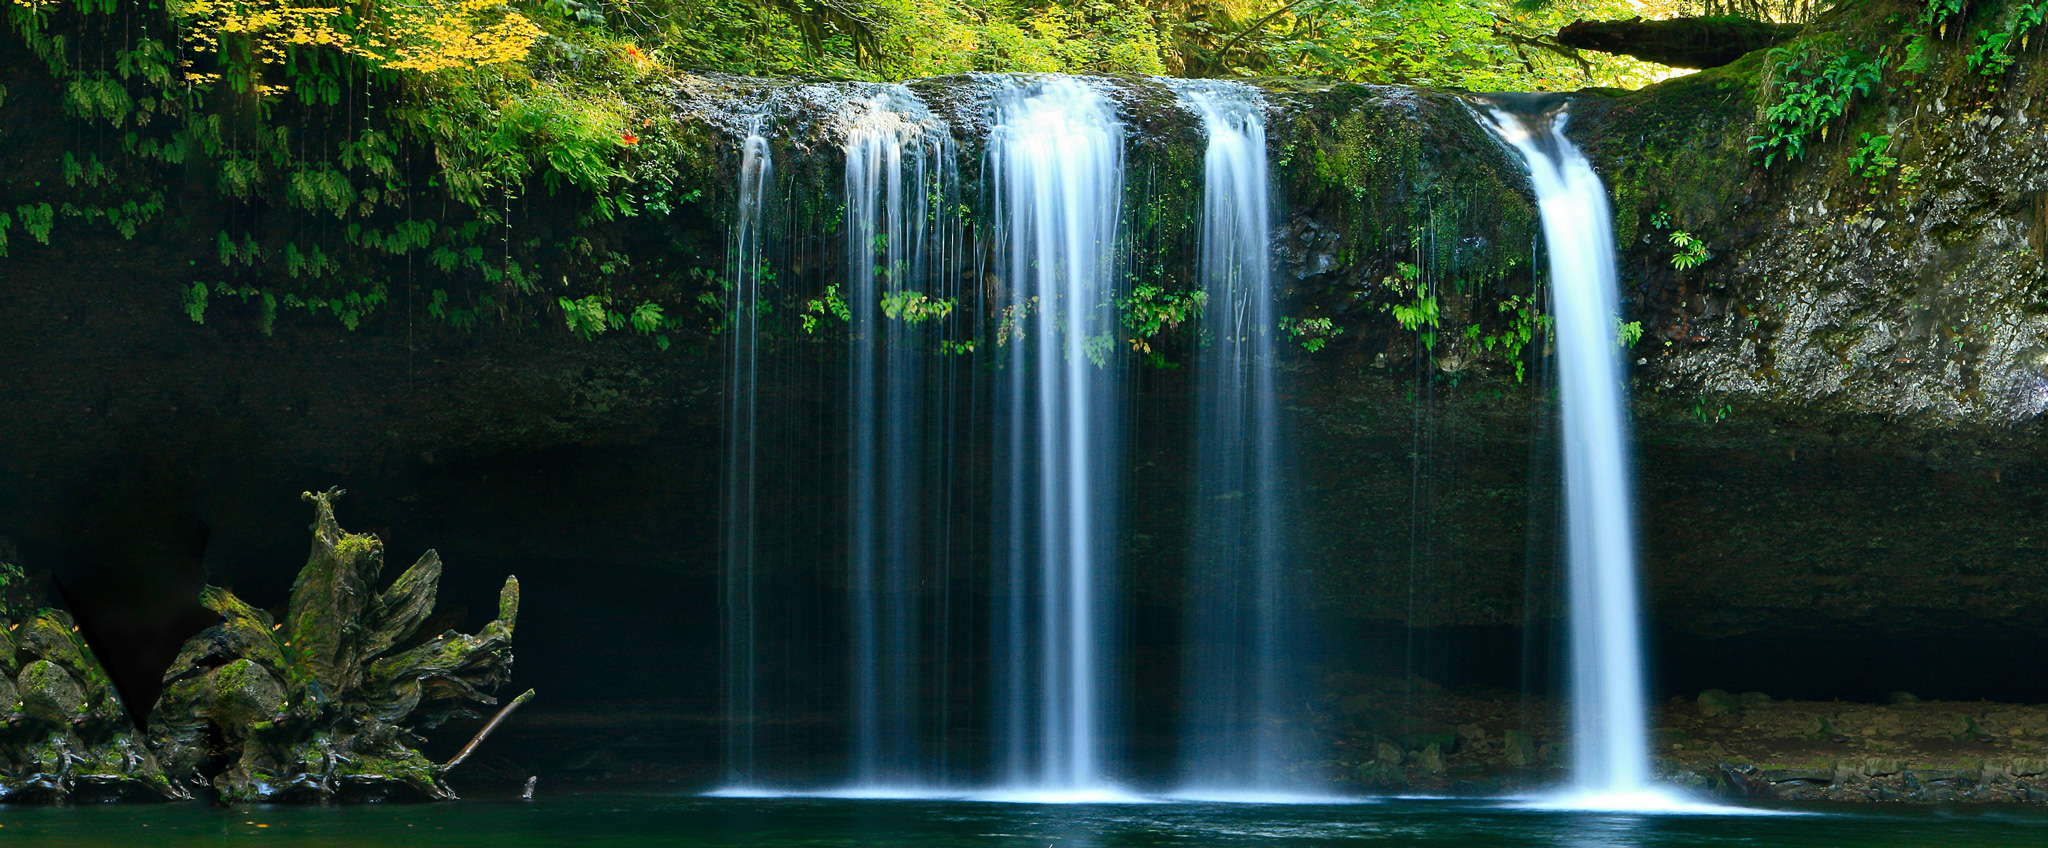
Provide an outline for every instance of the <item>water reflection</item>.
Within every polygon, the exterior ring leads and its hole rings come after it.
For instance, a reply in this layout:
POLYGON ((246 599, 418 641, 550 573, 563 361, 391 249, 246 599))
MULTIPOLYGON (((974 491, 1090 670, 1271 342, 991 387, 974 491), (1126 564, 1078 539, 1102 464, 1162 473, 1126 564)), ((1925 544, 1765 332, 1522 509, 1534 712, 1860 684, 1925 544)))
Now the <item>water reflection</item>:
POLYGON ((1563 848, 1639 848, 1647 844, 1646 838, 1650 836, 1651 817, 1635 815, 1613 815, 1579 816, 1568 816, 1560 823, 1568 831, 1559 834, 1554 844, 1563 848))
POLYGON ((546 795, 525 805, 512 799, 514 788, 500 799, 437 805, 328 808, 263 807, 223 810, 203 804, 61 808, 0 808, 0 843, 10 848, 125 848, 139 844, 164 848, 269 848, 554 848, 571 845, 607 848, 840 848, 1344 848, 1836 848, 1999 848, 2048 844, 2048 811, 2029 807, 1939 809, 1909 806, 1835 806, 1820 815, 1752 817, 1578 813, 1515 808, 1495 801, 1393 800, 1348 806, 1200 804, 1036 805, 951 801, 702 798, 671 795, 546 795))

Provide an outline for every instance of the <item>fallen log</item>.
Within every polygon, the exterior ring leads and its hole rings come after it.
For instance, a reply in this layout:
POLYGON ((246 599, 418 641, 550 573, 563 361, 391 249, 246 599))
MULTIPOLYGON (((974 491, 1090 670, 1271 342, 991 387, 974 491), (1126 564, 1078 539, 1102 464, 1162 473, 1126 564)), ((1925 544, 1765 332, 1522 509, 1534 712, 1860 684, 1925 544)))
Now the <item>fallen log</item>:
POLYGON ((1650 20, 1576 21, 1560 29, 1555 40, 1566 47, 1623 55, 1678 68, 1705 69, 1728 64, 1751 52, 1775 46, 1796 36, 1804 25, 1772 23, 1734 16, 1717 16, 1650 20))

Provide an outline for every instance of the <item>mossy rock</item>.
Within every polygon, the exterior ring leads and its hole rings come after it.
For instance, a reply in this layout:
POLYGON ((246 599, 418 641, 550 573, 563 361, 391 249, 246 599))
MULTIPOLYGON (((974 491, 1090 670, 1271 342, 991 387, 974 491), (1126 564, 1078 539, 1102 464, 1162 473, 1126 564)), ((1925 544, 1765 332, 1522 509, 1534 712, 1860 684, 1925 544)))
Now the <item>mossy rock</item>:
POLYGON ((1537 747, 1531 737, 1523 731, 1510 729, 1504 732, 1503 753, 1505 762, 1511 766, 1519 768, 1534 766, 1538 763, 1537 747))
POLYGON ((1376 760, 1358 766, 1355 775, 1358 782, 1369 790, 1387 791, 1405 788, 1408 784, 1407 776, 1400 766, 1376 760))
POLYGON ((1742 712, 1744 707, 1739 698, 1723 690, 1711 689, 1702 692, 1696 700, 1701 716, 1712 717, 1742 712))
POLYGON ((47 660, 38 660, 24 668, 17 679, 16 684, 23 712, 42 721, 60 724, 67 724, 76 720, 87 711, 87 694, 83 685, 57 664, 47 660))

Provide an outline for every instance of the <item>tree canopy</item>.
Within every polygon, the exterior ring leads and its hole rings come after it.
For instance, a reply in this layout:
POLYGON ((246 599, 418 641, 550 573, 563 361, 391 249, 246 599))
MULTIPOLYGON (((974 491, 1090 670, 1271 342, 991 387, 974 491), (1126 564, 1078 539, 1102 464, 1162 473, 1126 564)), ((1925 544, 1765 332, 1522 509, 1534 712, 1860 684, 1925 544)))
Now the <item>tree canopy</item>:
MULTIPOLYGON (((659 43, 663 57, 682 68, 769 75, 812 75, 841 78, 898 79, 971 71, 1044 71, 1153 74, 1201 77, 1300 75, 1379 83, 1423 84, 1497 90, 1575 88, 1591 85, 1641 85, 1660 69, 1637 61, 1577 52, 1556 43, 1552 34, 1572 20, 1681 12, 1679 4, 1648 4, 1634 0, 1147 0, 1141 3, 1075 0, 644 0, 615 8, 627 29, 643 32, 659 43)), ((575 0, 549 0, 595 17, 604 14, 575 0)))

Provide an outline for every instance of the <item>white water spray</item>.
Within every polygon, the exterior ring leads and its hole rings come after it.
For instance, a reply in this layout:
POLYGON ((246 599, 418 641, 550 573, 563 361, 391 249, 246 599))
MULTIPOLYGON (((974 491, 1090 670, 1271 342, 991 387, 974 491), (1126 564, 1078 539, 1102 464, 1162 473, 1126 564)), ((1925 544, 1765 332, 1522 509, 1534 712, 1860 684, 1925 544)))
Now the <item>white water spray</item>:
POLYGON ((1490 114, 1492 130, 1521 154, 1531 175, 1549 257, 1559 373, 1567 526, 1569 631, 1571 670, 1573 784, 1560 805, 1607 809, 1653 809, 1673 806, 1674 800, 1656 788, 1652 780, 1647 728, 1648 715, 1634 541, 1626 387, 1618 338, 1620 311, 1610 215, 1605 187, 1585 157, 1564 135, 1567 116, 1560 110, 1537 118, 1494 109, 1490 114))
POLYGON ((755 738, 758 715, 756 604, 757 454, 757 391, 759 372, 759 299, 765 259, 763 245, 765 200, 773 183, 771 151, 763 130, 765 115, 751 118, 742 144, 737 206, 730 253, 728 314, 732 322, 726 362, 724 544, 722 602, 726 624, 723 642, 726 780, 730 786, 749 786, 756 778, 755 738))
POLYGON ((1293 671, 1300 665, 1285 643, 1293 610, 1283 584, 1287 569, 1275 353, 1278 319, 1272 284, 1272 219, 1264 98, 1248 84, 1207 80, 1171 81, 1183 104, 1203 120, 1206 140, 1199 270, 1206 299, 1202 315, 1203 344, 1196 357, 1195 494, 1183 704, 1183 794, 1215 799, 1318 789, 1313 780, 1291 779, 1284 767, 1306 752, 1290 751, 1289 714, 1301 691, 1293 671))
POLYGON ((996 339, 1004 348, 1007 387, 999 402, 1002 545, 1007 552, 995 626, 998 752, 1004 796, 1077 799, 1115 795, 1105 779, 1105 693, 1102 688, 1111 612, 1099 590, 1113 559, 1119 378, 1113 268, 1122 183, 1122 133, 1107 99, 1078 80, 1049 77, 1000 81, 988 153, 997 219, 1003 309, 996 339))
POLYGON ((928 538, 927 526, 944 521, 944 504, 935 504, 929 464, 939 459, 940 412, 926 379, 931 327, 954 302, 940 290, 953 267, 957 231, 947 201, 953 198, 953 147, 949 133, 906 87, 887 84, 848 104, 851 116, 844 143, 847 267, 844 296, 849 314, 849 600, 852 655, 850 705, 854 791, 901 793, 931 782, 933 767, 925 755, 924 678, 919 672, 922 579, 931 561, 944 556, 928 538))

